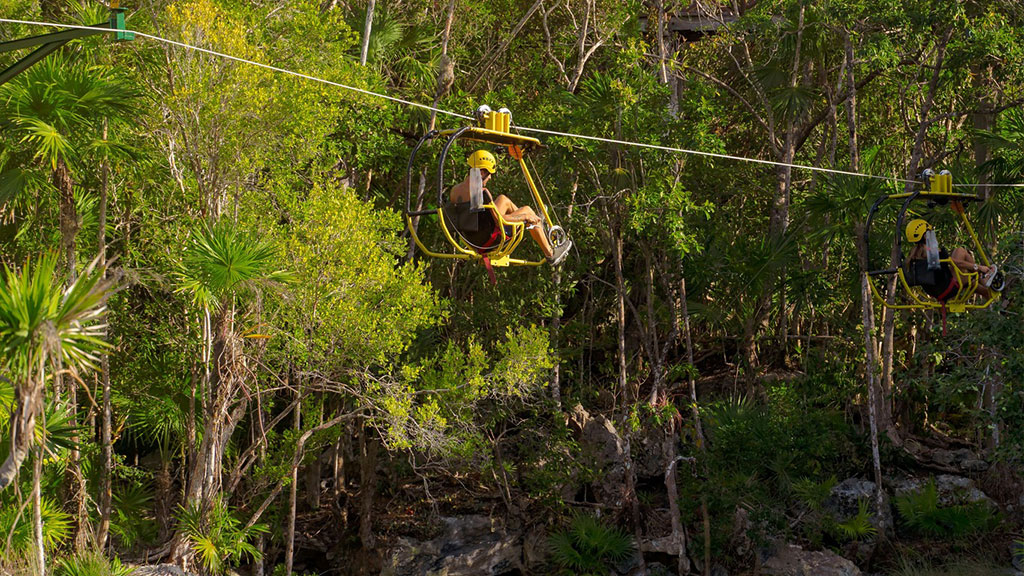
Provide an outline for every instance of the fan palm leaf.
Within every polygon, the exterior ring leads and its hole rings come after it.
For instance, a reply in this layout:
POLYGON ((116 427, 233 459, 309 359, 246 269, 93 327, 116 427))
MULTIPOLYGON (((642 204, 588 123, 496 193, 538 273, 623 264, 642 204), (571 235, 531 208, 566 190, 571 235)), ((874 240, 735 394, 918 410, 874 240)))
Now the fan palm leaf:
POLYGON ((269 242, 249 239, 237 233, 229 222, 223 221, 213 227, 201 227, 191 231, 191 240, 185 251, 179 271, 180 287, 177 291, 191 295, 195 304, 207 309, 218 309, 225 299, 264 285, 289 281, 290 273, 275 268, 277 260, 277 248, 269 242))

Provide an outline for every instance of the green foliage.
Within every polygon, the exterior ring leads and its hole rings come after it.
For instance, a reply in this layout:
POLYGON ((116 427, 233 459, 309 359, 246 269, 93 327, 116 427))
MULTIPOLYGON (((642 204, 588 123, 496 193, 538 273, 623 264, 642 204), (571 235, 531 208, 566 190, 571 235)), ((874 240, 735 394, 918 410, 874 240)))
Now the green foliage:
POLYGON ((198 503, 191 506, 178 508, 177 526, 187 537, 193 550, 199 559, 206 573, 215 575, 224 574, 231 568, 247 558, 257 560, 261 558, 261 554, 252 541, 259 535, 268 531, 266 526, 259 524, 247 527, 229 511, 227 504, 219 498, 204 515, 202 507, 210 504, 198 503))
POLYGON ((618 528, 607 526, 594 517, 583 514, 575 516, 567 530, 555 532, 549 536, 548 544, 554 562, 563 573, 584 576, 596 576, 606 574, 614 563, 625 559, 635 551, 635 545, 631 537, 618 528))
POLYGON ((287 310, 295 325, 294 344, 289 350, 296 356, 309 358, 317 362, 339 360, 357 365, 390 365, 402 356, 419 331, 432 327, 445 318, 439 299, 422 280, 423 269, 413 263, 396 264, 396 258, 405 252, 407 244, 397 235, 402 226, 394 212, 374 210, 370 204, 359 199, 354 190, 323 183, 312 188, 297 210, 295 227, 290 232, 287 245, 296 279, 292 291, 296 302, 287 310))
POLYGON ((62 363, 66 367, 76 368, 94 366, 97 359, 97 353, 108 346, 100 337, 100 327, 98 323, 104 312, 102 305, 110 293, 110 283, 103 279, 104 271, 91 268, 82 273, 70 289, 64 291, 55 275, 57 256, 48 255, 27 264, 23 270, 16 271, 4 266, 4 288, 0 294, 0 362, 7 373, 15 377, 19 385, 27 385, 32 380, 43 376, 36 370, 47 362, 62 363))
POLYGON ((821 511, 827 498, 829 497, 833 488, 837 483, 836 475, 833 475, 823 481, 818 482, 811 478, 801 478, 794 482, 792 486, 793 494, 812 511, 817 512, 821 511))
POLYGON ((181 291, 191 295, 194 303, 203 308, 217 310, 226 303, 226 298, 251 291, 255 288, 265 285, 286 282, 291 278, 290 274, 277 268, 277 252, 273 243, 246 238, 240 234, 232 224, 225 219, 212 227, 200 227, 192 230, 190 242, 184 252, 179 274, 181 291))
POLYGON ((850 540, 859 540, 874 537, 877 533, 877 528, 872 522, 872 517, 869 511, 869 503, 864 500, 858 500, 858 513, 846 520, 835 524, 836 531, 843 539, 850 540))
POLYGON ((111 534, 115 536, 120 544, 127 549, 131 549, 140 543, 150 543, 156 538, 156 524, 151 510, 152 490, 150 486, 140 482, 131 484, 116 490, 112 493, 113 505, 110 527, 111 534))
POLYGON ((77 554, 60 560, 57 564, 54 574, 58 576, 129 576, 135 570, 131 567, 123 565, 118 558, 109 559, 101 553, 89 551, 77 554))
MULTIPOLYGON (((0 546, 0 550, 5 550, 4 556, 28 552, 36 545, 33 531, 33 511, 31 503, 20 503, 8 499, 0 500, 0 546), (10 550, 5 549, 8 541, 10 542, 10 550)), ((73 528, 73 516, 62 510, 59 504, 50 498, 43 497, 41 501, 41 512, 44 548, 48 551, 52 551, 66 542, 71 536, 73 528)))
POLYGON ((913 532, 924 536, 951 539, 957 539, 992 530, 998 522, 998 517, 987 503, 982 501, 948 506, 940 506, 938 493, 934 480, 930 480, 919 490, 899 496, 895 499, 895 505, 904 523, 913 532))

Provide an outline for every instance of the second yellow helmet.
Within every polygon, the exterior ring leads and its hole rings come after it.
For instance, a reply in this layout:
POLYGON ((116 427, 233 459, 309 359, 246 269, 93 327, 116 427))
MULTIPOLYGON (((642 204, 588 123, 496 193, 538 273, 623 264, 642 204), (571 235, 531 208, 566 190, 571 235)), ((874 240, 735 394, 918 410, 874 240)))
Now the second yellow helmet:
POLYGON ((468 164, 473 168, 482 169, 486 170, 492 174, 496 172, 496 160, 493 154, 485 150, 476 150, 468 157, 468 164))

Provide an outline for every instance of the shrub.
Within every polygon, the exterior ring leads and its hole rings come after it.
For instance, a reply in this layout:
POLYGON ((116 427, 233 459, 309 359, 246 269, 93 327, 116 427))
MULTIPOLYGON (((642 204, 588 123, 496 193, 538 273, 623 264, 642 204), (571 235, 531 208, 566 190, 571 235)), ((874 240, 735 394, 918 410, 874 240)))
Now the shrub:
POLYGON ((602 575, 609 573, 609 565, 623 560, 633 553, 635 547, 632 538, 620 529, 606 526, 593 517, 581 514, 574 518, 568 530, 553 533, 549 538, 549 544, 555 564, 560 568, 562 573, 581 576, 602 575))
POLYGON ((223 500, 217 500, 204 517, 202 505, 181 507, 178 520, 179 529, 185 533, 190 542, 192 548, 200 559, 205 571, 212 574, 225 574, 229 567, 240 562, 247 557, 257 560, 261 558, 261 554, 250 540, 267 530, 265 526, 258 524, 246 528, 241 521, 233 516, 223 500))
POLYGON ((132 567, 124 566, 118 558, 108 559, 99 552, 84 552, 58 561, 54 576, 129 576, 133 571, 132 567))
POLYGON ((938 492, 934 481, 930 480, 921 490, 900 496, 895 499, 897 509, 906 526, 913 532, 923 536, 956 539, 993 529, 998 519, 989 505, 984 502, 975 502, 944 507, 939 507, 938 492))

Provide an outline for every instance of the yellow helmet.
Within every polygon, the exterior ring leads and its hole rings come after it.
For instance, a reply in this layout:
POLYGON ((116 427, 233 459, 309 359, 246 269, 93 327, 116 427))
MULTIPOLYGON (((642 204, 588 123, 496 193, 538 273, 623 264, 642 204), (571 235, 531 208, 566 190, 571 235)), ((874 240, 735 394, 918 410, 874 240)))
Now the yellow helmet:
POLYGON ((484 169, 493 174, 496 170, 496 160, 493 154, 485 150, 476 150, 468 157, 468 164, 473 168, 484 169))
POLYGON ((931 228, 927 221, 920 219, 914 219, 908 223, 905 229, 905 236, 908 242, 915 243, 919 242, 924 236, 927 231, 931 228))

